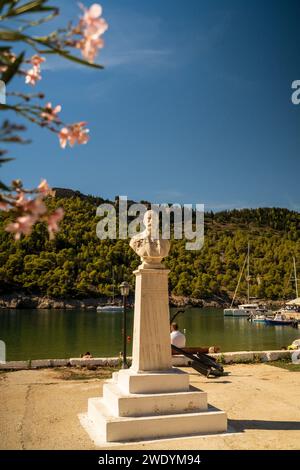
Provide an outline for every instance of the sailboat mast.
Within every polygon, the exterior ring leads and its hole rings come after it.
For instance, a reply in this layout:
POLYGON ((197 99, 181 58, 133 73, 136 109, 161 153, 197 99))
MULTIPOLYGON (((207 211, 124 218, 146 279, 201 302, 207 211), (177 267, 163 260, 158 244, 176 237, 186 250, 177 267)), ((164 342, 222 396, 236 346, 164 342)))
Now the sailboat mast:
POLYGON ((112 266, 112 275, 113 289, 113 305, 114 303, 115 294, 114 291, 115 287, 114 276, 114 269, 112 266))
POLYGON ((243 266, 240 273, 238 281, 234 294, 231 304, 230 308, 232 308, 234 304, 235 299, 238 291, 239 287, 243 274, 247 260, 247 256, 246 256, 244 261, 243 266))
POLYGON ((248 303, 249 305, 250 297, 250 264, 250 244, 248 241, 248 247, 247 264, 247 295, 248 303))
POLYGON ((296 294, 296 298, 300 297, 299 296, 298 291, 298 284, 296 265, 295 257, 293 257, 294 274, 295 286, 296 294))

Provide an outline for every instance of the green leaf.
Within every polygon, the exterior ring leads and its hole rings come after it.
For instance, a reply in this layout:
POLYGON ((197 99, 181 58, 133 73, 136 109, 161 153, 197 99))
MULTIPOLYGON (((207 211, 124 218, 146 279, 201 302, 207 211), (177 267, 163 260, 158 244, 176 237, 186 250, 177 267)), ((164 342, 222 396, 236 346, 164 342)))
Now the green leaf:
POLYGON ((0 40, 5 41, 17 41, 22 40, 27 41, 27 37, 24 35, 16 31, 6 30, 0 30, 0 40))
MULTIPOLYGON (((47 38, 43 38, 33 37, 30 39, 32 40, 47 47, 53 51, 50 53, 56 53, 69 60, 80 64, 94 68, 101 69, 105 68, 104 67, 103 65, 91 63, 77 57, 64 50, 59 49, 54 46, 47 41, 47 38)), ((48 53, 45 50, 44 53, 48 53)), ((0 33, 0 38, 1 36, 1 31, 0 33)))
POLYGON ((23 51, 9 67, 8 65, 8 69, 4 72, 2 74, 2 80, 7 84, 14 76, 17 72, 19 68, 23 61, 24 56, 24 52, 23 51))
POLYGON ((59 11, 60 10, 56 9, 52 11, 51 12, 50 14, 40 18, 36 20, 31 21, 25 20, 25 24, 21 27, 18 30, 21 32, 25 30, 26 29, 34 27, 39 26, 47 22, 51 21, 58 15, 59 11))
POLYGON ((0 30, 0 40, 7 41, 23 41, 29 44, 35 43, 40 44, 47 47, 52 51, 71 61, 75 62, 79 64, 87 66, 98 69, 103 69, 104 67, 103 65, 91 63, 84 60, 76 57, 64 50, 59 49, 54 46, 48 42, 47 37, 42 38, 38 37, 33 37, 22 34, 16 31, 6 30, 0 30))
POLYGON ((0 182, 0 189, 4 191, 10 191, 10 188, 1 181, 0 182))
MULTIPOLYGON (((0 106, 0 110, 16 110, 15 106, 11 106, 6 104, 1 103, 0 106)), ((4 122, 8 122, 7 120, 4 122)))
POLYGON ((6 16, 15 16, 20 15, 26 13, 34 12, 51 11, 57 11, 59 10, 55 7, 48 6, 44 6, 44 3, 48 0, 33 0, 17 8, 10 10, 8 15, 6 16))
POLYGON ((7 158, 1 158, 0 156, 0 166, 3 165, 3 164, 8 162, 14 160, 14 158, 9 158, 5 157, 7 158))
POLYGON ((55 52, 60 55, 71 61, 75 62, 82 65, 88 66, 94 68, 100 69, 104 69, 104 67, 103 65, 91 63, 84 60, 76 57, 70 54, 65 51, 57 49, 55 49, 55 52))
POLYGON ((39 54, 43 55, 46 54, 56 54, 56 51, 54 50, 44 50, 40 49, 38 50, 39 54))

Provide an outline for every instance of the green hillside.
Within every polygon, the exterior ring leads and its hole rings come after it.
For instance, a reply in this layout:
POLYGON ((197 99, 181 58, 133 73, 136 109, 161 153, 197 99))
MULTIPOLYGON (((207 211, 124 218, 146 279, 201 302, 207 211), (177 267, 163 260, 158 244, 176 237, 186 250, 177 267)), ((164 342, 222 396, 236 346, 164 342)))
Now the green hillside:
MULTIPOLYGON (((268 299, 294 298, 294 286, 291 281, 292 255, 297 259, 300 272, 300 245, 299 240, 300 214, 286 209, 270 208, 237 210, 205 214, 205 242, 202 250, 195 252, 185 250, 185 240, 172 241, 170 254, 165 263, 170 269, 170 291, 173 295, 192 297, 198 299, 229 299, 233 295, 241 267, 246 256, 248 239, 251 246, 251 296, 268 299)), ((112 295, 112 269, 114 269, 116 284, 126 279, 134 285, 132 271, 139 265, 139 260, 126 241, 122 240, 113 241, 109 240, 101 241, 96 237, 95 228, 99 219, 95 216, 97 204, 101 202, 101 198, 81 197, 79 193, 71 196, 51 198, 47 203, 51 208, 64 207, 66 216, 61 224, 61 230, 53 241, 49 241, 46 227, 40 223, 36 225, 31 236, 15 242, 10 234, 4 232, 4 226, 11 215, 4 213, 0 214, 0 290, 2 294, 18 290, 33 294, 41 294, 56 297, 95 297, 112 295)), ((246 278, 242 279, 240 290, 240 299, 246 294, 246 278)))

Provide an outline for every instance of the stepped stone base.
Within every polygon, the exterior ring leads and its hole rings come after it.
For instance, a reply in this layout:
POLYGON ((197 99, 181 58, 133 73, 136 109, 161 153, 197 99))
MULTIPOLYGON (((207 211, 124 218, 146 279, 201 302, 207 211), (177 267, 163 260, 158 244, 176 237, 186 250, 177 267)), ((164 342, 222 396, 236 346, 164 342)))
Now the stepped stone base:
POLYGON ((188 392, 167 393, 147 394, 137 394, 123 395, 119 388, 114 384, 105 384, 103 388, 103 396, 102 403, 109 409, 111 414, 116 417, 136 417, 179 413, 183 413, 203 411, 207 411, 207 394, 196 389, 192 389, 188 392))
POLYGON ((165 371, 141 373, 136 373, 130 369, 123 369, 113 375, 113 380, 125 394, 132 393, 134 394, 139 393, 153 393, 184 392, 189 390, 189 375, 177 368, 172 368, 165 371))
POLYGON ((89 398, 88 403, 88 418, 93 423, 103 440, 107 442, 117 442, 160 438, 224 432, 227 430, 227 417, 225 412, 207 407, 207 394, 194 387, 189 387, 189 375, 179 370, 174 368, 167 371, 135 374, 132 370, 122 370, 114 374, 112 380, 106 382, 103 387, 103 398, 89 398))

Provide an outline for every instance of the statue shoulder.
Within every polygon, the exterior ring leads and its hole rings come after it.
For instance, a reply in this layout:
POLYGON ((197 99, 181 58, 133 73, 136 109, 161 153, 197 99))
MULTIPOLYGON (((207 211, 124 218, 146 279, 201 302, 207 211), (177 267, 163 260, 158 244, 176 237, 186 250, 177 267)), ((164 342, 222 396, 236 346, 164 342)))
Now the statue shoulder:
POLYGON ((146 238, 146 236, 142 233, 140 233, 132 237, 129 243, 129 244, 131 248, 135 248, 141 246, 144 242, 146 238))

